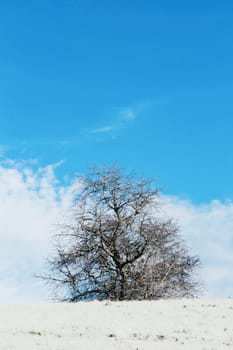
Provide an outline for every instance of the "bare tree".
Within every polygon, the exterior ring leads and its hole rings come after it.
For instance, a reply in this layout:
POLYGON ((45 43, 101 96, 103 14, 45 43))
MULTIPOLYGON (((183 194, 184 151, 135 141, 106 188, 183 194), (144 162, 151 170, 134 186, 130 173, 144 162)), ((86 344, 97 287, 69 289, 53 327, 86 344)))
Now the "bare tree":
POLYGON ((92 170, 90 174, 82 178, 82 191, 76 195, 73 222, 68 225, 62 225, 55 237, 54 252, 49 261, 50 274, 41 276, 55 288, 57 299, 72 302, 89 299, 131 300, 154 299, 174 297, 193 296, 197 295, 199 285, 195 280, 195 271, 199 264, 199 257, 191 256, 179 234, 178 226, 170 219, 164 219, 158 213, 160 202, 158 190, 152 188, 152 182, 144 179, 136 181, 134 176, 124 174, 121 169, 114 167, 106 167, 92 170))

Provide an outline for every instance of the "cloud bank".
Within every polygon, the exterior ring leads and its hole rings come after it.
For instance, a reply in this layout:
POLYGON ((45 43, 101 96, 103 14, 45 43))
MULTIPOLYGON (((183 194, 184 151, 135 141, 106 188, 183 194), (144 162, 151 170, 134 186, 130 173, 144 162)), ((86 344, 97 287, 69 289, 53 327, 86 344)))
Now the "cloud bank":
POLYGON ((23 302, 44 300, 48 297, 48 293, 39 280, 36 280, 32 277, 34 273, 38 272, 42 269, 44 260, 48 253, 50 240, 55 228, 54 224, 59 222, 71 206, 73 189, 72 185, 65 187, 60 185, 55 176, 55 171, 56 165, 50 165, 44 168, 36 166, 34 164, 18 163, 10 161, 0 164, 0 278, 0 302, 23 302))
MULTIPOLYGON (((18 163, 13 161, 0 163, 0 289, 0 303, 14 302, 18 303, 47 301, 49 296, 44 284, 33 278, 33 274, 40 272, 44 269, 43 264, 45 258, 48 254, 52 236, 56 229, 55 225, 63 220, 66 215, 70 212, 74 190, 74 184, 62 185, 56 176, 56 165, 50 165, 45 168, 31 162, 18 163)), ((194 254, 198 254, 202 262, 201 277, 205 283, 206 291, 205 295, 211 297, 224 297, 233 296, 233 280, 232 276, 233 264, 233 203, 229 201, 223 203, 217 200, 204 205, 194 205, 190 201, 170 196, 163 196, 164 206, 163 210, 178 221, 185 241, 194 254)))
POLYGON ((183 236, 188 245, 192 251, 200 256, 202 264, 201 276, 204 281, 206 288, 205 296, 213 297, 233 297, 233 277, 232 279, 233 264, 233 202, 229 201, 222 202, 218 200, 214 200, 208 204, 196 205, 187 200, 182 200, 176 197, 166 196, 164 200, 166 211, 173 217, 177 219, 183 236))

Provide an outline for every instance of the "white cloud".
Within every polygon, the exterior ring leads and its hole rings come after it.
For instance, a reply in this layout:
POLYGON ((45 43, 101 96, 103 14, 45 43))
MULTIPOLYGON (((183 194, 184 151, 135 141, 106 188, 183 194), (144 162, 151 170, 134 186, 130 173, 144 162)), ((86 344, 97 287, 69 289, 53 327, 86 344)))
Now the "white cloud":
POLYGON ((47 255, 49 250, 49 242, 51 237, 54 232, 54 224, 58 223, 61 219, 63 214, 67 212, 72 202, 73 186, 64 187, 60 185, 54 174, 55 165, 50 165, 43 168, 40 167, 36 169, 31 164, 27 165, 22 163, 8 162, 8 164, 0 165, 0 267, 0 302, 6 302, 12 300, 16 302, 32 300, 36 300, 40 298, 46 298, 47 293, 39 281, 32 278, 33 273, 40 272, 44 259, 47 255))
POLYGON ((233 277, 232 273, 233 269, 233 203, 230 201, 223 202, 216 200, 204 205, 195 205, 187 200, 182 200, 176 197, 168 196, 164 198, 166 211, 173 217, 177 219, 184 237, 193 252, 200 256, 202 263, 201 275, 206 285, 206 295, 216 297, 233 297, 233 277))
MULTIPOLYGON (((51 237, 55 230, 54 224, 61 222, 64 216, 70 211, 73 195, 74 185, 62 186, 55 175, 56 164, 45 167, 40 167, 34 163, 17 163, 9 160, 6 164, 0 163, 0 302, 32 302, 45 300, 49 297, 47 290, 41 281, 33 279, 32 274, 42 271, 44 259, 48 255, 51 237)), ((207 296, 224 297, 233 296, 233 280, 232 276, 233 266, 233 203, 229 201, 223 203, 217 200, 205 205, 194 205, 190 201, 170 196, 161 197, 165 203, 163 210, 170 216, 176 218, 181 228, 181 232, 186 242, 191 248, 193 253, 200 256, 202 263, 201 275, 207 287, 207 296)))

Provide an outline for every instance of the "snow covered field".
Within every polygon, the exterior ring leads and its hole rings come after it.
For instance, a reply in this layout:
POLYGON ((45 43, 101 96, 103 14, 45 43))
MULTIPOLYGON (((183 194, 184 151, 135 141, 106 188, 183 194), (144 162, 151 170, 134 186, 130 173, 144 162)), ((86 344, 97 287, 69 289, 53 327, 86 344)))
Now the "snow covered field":
POLYGON ((114 349, 123 350, 159 350, 192 349, 210 350, 233 349, 233 300, 176 300, 145 302, 91 302, 72 304, 65 304, 11 305, 0 305, 0 350, 7 350, 14 349, 21 350, 93 350, 97 349, 110 350, 114 349))

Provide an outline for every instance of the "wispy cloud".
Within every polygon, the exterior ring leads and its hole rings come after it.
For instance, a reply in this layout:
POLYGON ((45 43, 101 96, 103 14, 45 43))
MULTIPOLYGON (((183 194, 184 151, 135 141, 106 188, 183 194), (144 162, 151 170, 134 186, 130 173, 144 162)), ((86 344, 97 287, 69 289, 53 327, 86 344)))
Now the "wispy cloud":
POLYGON ((93 134, 97 134, 108 133, 114 130, 114 125, 110 125, 112 126, 106 126, 98 128, 90 129, 89 132, 93 134))
POLYGON ((118 132, 129 127, 133 120, 136 119, 137 115, 136 111, 134 108, 128 107, 123 107, 121 108, 115 108, 108 114, 112 115, 108 118, 108 123, 102 126, 94 127, 96 128, 91 128, 87 130, 87 134, 92 135, 96 135, 111 136, 112 139, 114 135, 116 137, 118 133, 118 132))
POLYGON ((137 115, 136 109, 131 108, 127 107, 126 107, 119 109, 119 110, 118 114, 121 119, 125 121, 129 121, 135 119, 136 119, 137 115))

